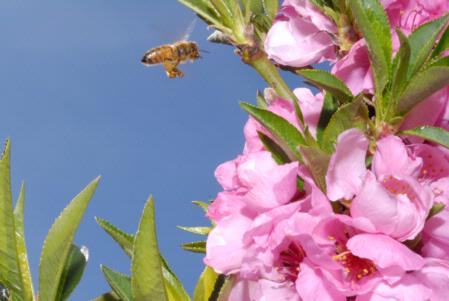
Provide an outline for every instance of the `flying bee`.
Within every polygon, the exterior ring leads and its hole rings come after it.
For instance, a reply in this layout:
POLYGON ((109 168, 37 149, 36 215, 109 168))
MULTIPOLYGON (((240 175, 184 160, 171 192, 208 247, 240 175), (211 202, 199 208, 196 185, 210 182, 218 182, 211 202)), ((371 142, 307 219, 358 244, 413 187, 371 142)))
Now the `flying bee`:
POLYGON ((172 44, 167 44, 155 47, 145 52, 141 60, 142 64, 146 66, 150 66, 162 64, 169 78, 183 77, 184 73, 178 69, 178 65, 190 61, 192 62, 200 57, 200 50, 197 43, 193 41, 189 41, 188 39, 196 24, 196 20, 193 20, 186 30, 186 32, 181 40, 172 44))
POLYGON ((196 42, 183 40, 177 42, 173 44, 168 44, 153 48, 147 51, 144 55, 141 61, 146 66, 162 64, 166 71, 167 76, 170 78, 183 77, 183 72, 178 69, 178 65, 184 63, 188 61, 192 62, 200 57, 200 53, 199 48, 196 42))

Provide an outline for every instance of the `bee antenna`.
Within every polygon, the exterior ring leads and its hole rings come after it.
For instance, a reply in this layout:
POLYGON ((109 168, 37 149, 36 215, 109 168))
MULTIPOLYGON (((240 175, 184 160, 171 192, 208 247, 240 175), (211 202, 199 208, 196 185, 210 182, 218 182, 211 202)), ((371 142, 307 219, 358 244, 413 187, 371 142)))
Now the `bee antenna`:
POLYGON ((210 54, 210 51, 204 49, 200 49, 200 52, 210 54))

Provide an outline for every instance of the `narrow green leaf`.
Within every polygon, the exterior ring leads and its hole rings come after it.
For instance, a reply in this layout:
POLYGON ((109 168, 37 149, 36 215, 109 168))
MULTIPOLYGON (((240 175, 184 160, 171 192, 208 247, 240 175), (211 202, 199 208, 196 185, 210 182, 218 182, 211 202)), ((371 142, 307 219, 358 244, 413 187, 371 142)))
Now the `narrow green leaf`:
POLYGON ((220 14, 208 0, 177 0, 182 4, 191 9, 209 24, 218 29, 222 31, 226 31, 226 28, 220 19, 220 14))
POLYGON ((265 13, 270 17, 271 21, 274 19, 277 14, 279 6, 279 1, 277 0, 262 0, 264 5, 265 13))
POLYGON ((330 93, 326 93, 324 97, 323 107, 320 116, 317 127, 317 132, 316 136, 319 143, 321 145, 323 133, 329 122, 333 114, 337 111, 338 107, 338 103, 335 99, 330 93))
POLYGON ((212 229, 210 228, 212 227, 192 227, 178 226, 176 227, 187 232, 194 233, 192 234, 204 235, 208 235, 212 229))
POLYGON ((24 213, 25 191, 25 186, 22 182, 21 188, 17 202, 14 211, 14 215, 16 236, 17 250, 19 261, 22 280, 23 286, 23 294, 24 300, 34 300, 34 293, 33 286, 27 253, 24 230, 24 213))
POLYGON ((150 300, 167 301, 167 293, 164 285, 160 255, 157 243, 157 239, 155 223, 154 208, 154 202, 151 196, 145 205, 138 229, 135 237, 132 260, 132 277, 131 281, 133 301, 145 301, 150 300))
POLYGON ((182 249, 195 253, 206 253, 206 241, 197 241, 199 242, 194 242, 188 243, 181 245, 182 249))
POLYGON ((297 149, 299 145, 305 145, 304 139, 298 129, 286 120, 279 116, 267 110, 261 109, 251 105, 247 103, 241 102, 241 107, 257 120, 273 135, 276 140, 287 154, 291 160, 295 161, 299 159, 300 155, 297 149))
POLYGON ((410 46, 411 51, 410 56, 410 64, 408 70, 408 78, 419 72, 421 68, 430 56, 434 45, 437 38, 444 27, 447 23, 449 19, 449 14, 440 18, 424 24, 417 28, 408 38, 410 46))
POLYGON ((260 139, 266 150, 268 150, 271 154, 274 160, 279 164, 283 164, 291 162, 291 161, 287 154, 283 151, 282 147, 278 145, 275 141, 266 135, 261 132, 257 132, 260 139))
POLYGON ((13 211, 11 186, 10 167, 10 143, 8 139, 5 144, 4 150, 0 160, 0 281, 8 290, 12 296, 12 300, 24 300, 24 289, 21 275, 19 255, 17 251, 17 244, 14 214, 13 211))
POLYGON ((202 201, 201 201, 195 200, 197 201, 192 201, 193 204, 200 207, 205 213, 207 213, 209 205, 209 204, 202 201))
POLYGON ((336 142, 339 135, 346 130, 352 128, 358 128, 362 130, 366 130, 368 118, 368 112, 362 96, 358 96, 352 103, 346 104, 339 108, 336 113, 333 114, 327 127, 323 133, 322 146, 321 144, 323 150, 330 154, 333 153, 336 142))
POLYGON ((59 286, 62 274, 71 249, 73 240, 79 224, 90 201, 96 189, 100 178, 97 177, 82 191, 74 198, 55 221, 49 231, 44 243, 40 259, 39 282, 39 301, 52 301, 56 300, 59 286))
POLYGON ((392 51, 392 46, 390 30, 390 26, 386 15, 384 9, 379 0, 350 0, 350 6, 354 17, 365 39, 368 48, 371 65, 373 69, 376 92, 381 95, 389 79, 392 51))
MULTIPOLYGON (((115 271, 107 267, 108 266, 101 265, 101 269, 107 281, 114 292, 122 301, 135 301, 132 297, 131 281, 130 277, 121 273, 115 271)), ((146 299, 149 300, 159 300, 157 299, 146 299)))
POLYGON ((106 293, 90 301, 122 301, 118 295, 113 292, 108 292, 110 293, 106 293))
POLYGON ((342 103, 344 103, 352 101, 353 97, 351 92, 344 82, 329 72, 324 70, 305 69, 302 69, 295 72, 304 77, 308 81, 316 86, 325 90, 331 94, 342 103))
POLYGON ((193 301, 209 301, 212 294, 214 290, 215 284, 219 276, 212 268, 206 266, 201 275, 196 285, 194 292, 193 301))
POLYGON ((443 67, 449 67, 449 56, 446 56, 432 61, 430 65, 430 67, 434 67, 438 66, 443 67))
POLYGON ((438 56, 444 52, 448 49, 449 49, 449 25, 445 30, 436 46, 435 47, 432 53, 432 58, 434 58, 438 56))
POLYGON ((88 249, 84 246, 80 248, 72 243, 72 247, 68 256, 64 270, 62 274, 59 288, 58 293, 58 297, 54 300, 67 300, 70 295, 75 288, 78 284, 81 279, 88 261, 88 249))
POLYGON ((404 131, 401 133, 404 134, 423 138, 426 140, 434 142, 446 147, 447 148, 449 148, 449 132, 444 129, 436 127, 426 126, 423 126, 404 131))
POLYGON ((233 19, 234 17, 231 8, 228 4, 228 1, 224 0, 209 0, 209 1, 215 9, 215 10, 219 12, 220 18, 220 19, 224 25, 225 24, 227 27, 232 28, 233 23, 233 19))
POLYGON ((402 92, 402 90, 407 83, 407 71, 409 67, 410 55, 411 51, 409 42, 407 38, 400 30, 396 30, 398 36, 401 44, 398 53, 397 53, 393 62, 393 72, 392 95, 395 100, 398 95, 402 92))
POLYGON ((432 66, 415 75, 404 90, 398 100, 397 112, 402 115, 404 115, 416 105, 437 91, 449 84, 449 67, 443 66, 432 66))
POLYGON ((168 301, 191 301, 190 297, 185 290, 182 284, 174 272, 170 268, 167 263, 165 259, 161 256, 162 270, 164 278, 164 282, 168 297, 168 301))
POLYGON ((96 221, 98 225, 114 239, 131 259, 132 256, 134 240, 134 239, 133 235, 127 233, 121 230, 102 218, 96 217, 96 221))

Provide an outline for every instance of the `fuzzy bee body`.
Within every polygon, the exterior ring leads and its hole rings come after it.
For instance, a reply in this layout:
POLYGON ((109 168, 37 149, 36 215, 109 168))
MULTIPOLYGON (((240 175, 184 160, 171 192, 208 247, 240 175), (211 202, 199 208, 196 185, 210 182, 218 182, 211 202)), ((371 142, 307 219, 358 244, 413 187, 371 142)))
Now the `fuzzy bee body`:
POLYGON ((173 44, 168 44, 159 46, 146 51, 141 61, 144 65, 148 66, 162 64, 166 71, 168 78, 182 77, 184 73, 177 68, 179 64, 184 63, 188 61, 193 61, 200 58, 199 48, 195 41, 179 41, 173 44))

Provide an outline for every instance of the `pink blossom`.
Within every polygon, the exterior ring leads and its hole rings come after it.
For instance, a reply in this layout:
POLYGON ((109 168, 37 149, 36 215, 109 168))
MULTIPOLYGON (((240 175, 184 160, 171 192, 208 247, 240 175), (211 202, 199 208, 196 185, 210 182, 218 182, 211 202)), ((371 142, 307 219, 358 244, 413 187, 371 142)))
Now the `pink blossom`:
POLYGON ((308 0, 292 0, 285 1, 280 11, 280 14, 269 31, 265 40, 265 50, 270 58, 281 64, 296 67, 301 67, 320 62, 324 60, 333 60, 335 57, 334 46, 329 33, 335 33, 336 29, 333 23, 317 9, 308 0))
POLYGON ((408 35, 414 30, 421 25, 437 18, 445 14, 449 9, 449 3, 445 0, 380 0, 384 6, 392 28, 399 28, 408 35))
POLYGON ((423 245, 420 253, 424 256, 429 257, 439 258, 445 260, 449 260, 449 241, 448 237, 449 229, 449 209, 445 209, 445 210, 430 218, 426 223, 423 233, 423 245))
POLYGON ((358 192, 363 182, 363 179, 366 173, 365 163, 365 159, 368 146, 368 141, 360 131, 356 129, 351 129, 340 134, 337 141, 336 150, 330 161, 326 178, 327 190, 327 194, 330 200, 335 201, 342 198, 349 200, 358 192))
POLYGON ((323 94, 321 93, 314 95, 310 89, 304 88, 298 88, 293 91, 298 99, 299 105, 304 118, 304 122, 308 127, 312 135, 316 137, 316 132, 324 100, 323 94))
POLYGON ((377 150, 374 156, 372 167, 372 172, 367 170, 365 166, 365 157, 368 146, 368 142, 363 133, 355 128, 342 133, 338 138, 335 154, 331 158, 326 179, 329 199, 334 200, 344 198, 349 200, 355 195, 350 207, 350 211, 358 226, 365 231, 377 233, 384 233, 402 241, 408 239, 412 239, 423 229, 426 217, 432 205, 432 193, 429 185, 418 182, 418 176, 421 170, 422 162, 421 158, 412 158, 400 138, 393 136, 388 136, 377 141, 377 150))
POLYGON ((373 81, 372 72, 365 40, 361 39, 355 43, 344 57, 338 60, 331 70, 331 73, 341 79, 349 88, 354 95, 364 92, 373 93, 374 86, 373 81))

